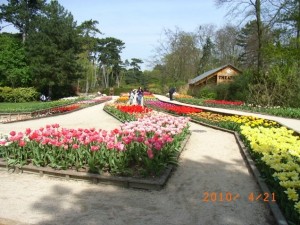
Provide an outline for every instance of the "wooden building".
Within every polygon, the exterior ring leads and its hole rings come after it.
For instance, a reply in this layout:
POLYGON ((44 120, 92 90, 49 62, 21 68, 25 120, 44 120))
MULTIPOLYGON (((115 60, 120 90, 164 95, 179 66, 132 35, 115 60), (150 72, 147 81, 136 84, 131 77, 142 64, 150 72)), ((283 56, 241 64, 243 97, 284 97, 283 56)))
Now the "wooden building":
POLYGON ((241 71, 235 67, 229 64, 228 64, 218 68, 210 70, 190 80, 188 84, 189 84, 189 88, 192 92, 208 84, 217 85, 221 83, 228 82, 232 81, 234 76, 241 74, 241 71))

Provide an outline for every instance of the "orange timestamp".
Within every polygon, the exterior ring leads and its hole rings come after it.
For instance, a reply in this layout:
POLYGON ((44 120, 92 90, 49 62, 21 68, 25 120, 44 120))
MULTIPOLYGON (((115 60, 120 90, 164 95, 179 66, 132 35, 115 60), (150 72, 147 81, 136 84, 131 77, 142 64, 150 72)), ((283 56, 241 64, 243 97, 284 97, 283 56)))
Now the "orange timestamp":
MULTIPOLYGON (((241 195, 239 193, 225 192, 204 192, 203 195, 202 201, 205 202, 229 202, 236 201, 240 199, 241 199, 241 195)), ((251 202, 259 201, 268 202, 276 202, 275 194, 274 192, 268 193, 270 192, 256 193, 252 192, 247 195, 247 198, 250 203, 251 202)))

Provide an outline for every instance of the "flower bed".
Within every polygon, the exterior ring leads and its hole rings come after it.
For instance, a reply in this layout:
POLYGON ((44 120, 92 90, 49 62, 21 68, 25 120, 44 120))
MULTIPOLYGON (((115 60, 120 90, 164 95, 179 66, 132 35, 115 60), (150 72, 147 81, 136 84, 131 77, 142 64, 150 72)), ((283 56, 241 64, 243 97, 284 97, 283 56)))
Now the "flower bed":
POLYGON ((129 97, 127 96, 123 96, 119 97, 116 101, 116 103, 124 103, 125 104, 129 102, 129 97))
MULTIPOLYGON (((288 220, 293 224, 300 224, 300 202, 299 198, 300 190, 300 135, 295 132, 284 127, 276 122, 251 116, 228 115, 224 114, 211 112, 203 110, 202 112, 192 112, 192 109, 190 113, 184 114, 190 117, 195 121, 203 122, 209 124, 238 132, 246 145, 256 165, 272 192, 275 193, 277 203, 278 203, 288 220)), ((165 111, 164 103, 149 104, 149 105, 154 105, 157 110, 161 105, 162 110, 165 111)))
POLYGON ((177 94, 175 96, 174 94, 174 98, 177 100, 186 99, 193 99, 193 96, 188 95, 184 94, 177 94))
POLYGON ((154 109, 161 110, 179 115, 186 115, 190 113, 202 112, 202 110, 194 107, 184 106, 180 105, 176 105, 169 103, 164 102, 156 100, 157 101, 148 101, 146 104, 149 106, 153 107, 154 109))
POLYGON ((152 112, 152 109, 147 107, 145 107, 138 105, 117 105, 116 108, 121 111, 126 113, 133 114, 138 114, 136 113, 141 114, 141 113, 143 114, 147 113, 152 112))
MULTIPOLYGON (((147 101, 157 100, 157 99, 152 93, 148 92, 144 92, 143 98, 144 102, 147 101)), ((129 95, 127 95, 125 96, 123 95, 119 97, 116 101, 116 103, 121 103, 128 104, 129 102, 129 95)))
POLYGON ((111 104, 105 104, 104 108, 103 109, 107 112, 111 114, 115 117, 122 122, 125 122, 134 121, 141 117, 145 116, 145 114, 148 114, 152 112, 153 111, 152 109, 145 106, 135 105, 129 105, 118 103, 113 103, 111 104))
POLYGON ((147 115, 146 113, 144 117, 130 123, 126 123, 119 128, 110 131, 91 129, 72 129, 60 128, 58 124, 49 125, 34 131, 28 128, 25 132, 16 133, 15 131, 10 132, 10 136, 0 142, 0 157, 4 159, 9 166, 22 166, 30 164, 41 167, 49 167, 57 169, 74 169, 78 170, 85 169, 90 172, 95 173, 109 172, 110 174, 114 174, 126 176, 157 176, 170 164, 176 163, 176 157, 178 154, 180 142, 186 137, 188 130, 188 118, 182 118, 159 114, 147 115))
POLYGON ((300 167, 299 163, 300 155, 300 135, 293 133, 295 132, 284 127, 269 127, 269 128, 258 126, 254 128, 248 125, 243 125, 241 128, 241 134, 245 142, 251 151, 251 154, 255 160, 256 164, 264 176, 265 180, 276 194, 277 201, 282 207, 287 217, 296 224, 299 224, 300 206, 299 193, 300 195, 300 181, 299 177, 300 173, 300 167))
POLYGON ((97 97, 93 99, 84 100, 76 102, 78 103, 76 104, 83 104, 85 105, 98 104, 105 102, 112 99, 112 97, 110 96, 100 96, 102 97, 97 97))
POLYGON ((212 106, 217 105, 228 105, 239 106, 244 104, 244 102, 240 101, 235 101, 219 100, 204 100, 204 104, 212 106))
POLYGON ((215 107, 224 108, 235 109, 245 111, 253 112, 271 115, 284 117, 300 119, 300 108, 293 108, 279 107, 261 106, 249 104, 236 105, 230 104, 205 104, 203 99, 194 98, 188 99, 190 98, 178 98, 177 101, 179 101, 183 103, 201 106, 215 107))

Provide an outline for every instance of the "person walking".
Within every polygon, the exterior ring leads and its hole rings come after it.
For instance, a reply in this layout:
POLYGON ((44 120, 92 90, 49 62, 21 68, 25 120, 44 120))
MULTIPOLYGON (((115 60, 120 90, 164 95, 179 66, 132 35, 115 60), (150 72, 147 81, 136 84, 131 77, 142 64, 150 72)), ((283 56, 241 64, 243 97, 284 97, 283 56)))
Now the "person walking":
POLYGON ((173 94, 174 94, 176 90, 175 87, 171 87, 173 88, 170 88, 169 93, 170 101, 174 100, 173 99, 173 94))

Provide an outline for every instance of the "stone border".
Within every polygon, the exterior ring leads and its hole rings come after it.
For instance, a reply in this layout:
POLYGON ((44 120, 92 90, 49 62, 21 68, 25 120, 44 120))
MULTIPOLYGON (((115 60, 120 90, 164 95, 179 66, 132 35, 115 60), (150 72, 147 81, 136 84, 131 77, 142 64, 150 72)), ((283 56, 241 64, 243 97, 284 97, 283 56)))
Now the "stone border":
MULTIPOLYGON (((240 136, 237 132, 223 128, 211 125, 201 122, 200 122, 193 119, 190 121, 207 127, 208 127, 219 130, 225 132, 233 134, 238 145, 242 156, 244 160, 246 163, 248 170, 250 171, 259 187, 262 193, 271 193, 271 192, 267 185, 261 177, 261 175, 250 155, 249 153, 249 149, 245 146, 240 136)), ((268 202, 268 205, 271 212, 273 216, 276 221, 277 225, 288 225, 288 223, 277 203, 268 202)))
MULTIPOLYGON (((164 187, 176 166, 172 165, 169 165, 162 174, 161 176, 154 178, 145 178, 123 177, 110 175, 94 174, 86 172, 79 172, 72 170, 56 170, 49 167, 38 167, 30 165, 25 165, 20 168, 17 166, 9 167, 6 162, 2 159, 0 159, 0 169, 9 171, 11 170, 15 173, 23 173, 34 174, 42 176, 46 175, 50 177, 66 179, 67 180, 80 180, 89 181, 95 184, 99 183, 104 184, 109 184, 128 188, 132 188, 148 190, 160 190, 164 187)), ((177 157, 178 159, 185 147, 191 135, 189 134, 181 143, 181 147, 177 157)))

